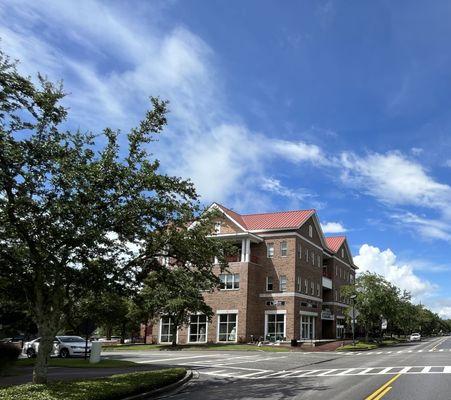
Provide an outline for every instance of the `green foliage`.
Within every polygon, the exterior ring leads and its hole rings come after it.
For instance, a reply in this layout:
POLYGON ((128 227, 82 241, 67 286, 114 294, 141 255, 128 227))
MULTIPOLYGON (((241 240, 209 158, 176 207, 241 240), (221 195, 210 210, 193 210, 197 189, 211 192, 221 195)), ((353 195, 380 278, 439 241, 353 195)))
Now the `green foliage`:
POLYGON ((4 373, 8 369, 16 362, 21 352, 21 351, 18 347, 11 343, 0 343, 0 374, 4 373))
POLYGON ((81 380, 65 382, 63 381, 37 385, 26 384, 0 389, 0 398, 6 400, 62 400, 113 400, 125 398, 125 397, 147 392, 176 382, 185 376, 186 370, 182 368, 171 369, 143 372, 138 372, 126 374, 114 375, 110 377, 87 380, 81 380))
POLYGON ((15 65, 0 50, 0 243, 0 288, 19 302, 24 302, 38 329, 41 340, 34 377, 35 382, 46 382, 46 364, 54 336, 63 325, 75 303, 86 296, 105 292, 134 293, 149 272, 176 266, 184 269, 187 275, 212 277, 212 258, 217 254, 225 264, 226 245, 204 233, 212 231, 212 222, 208 216, 198 218, 202 211, 192 182, 160 173, 159 162, 151 157, 149 149, 156 136, 162 132, 166 124, 167 102, 151 97, 151 108, 140 123, 125 135, 108 127, 98 134, 62 130, 61 126, 68 112, 59 104, 65 95, 60 84, 55 85, 39 75, 38 84, 18 73, 15 65), (199 221, 193 229, 188 229, 190 221, 199 221), (170 262, 162 265, 167 256, 170 262))
MULTIPOLYGON (((451 331, 450 326, 437 315, 421 305, 412 305, 410 293, 406 292, 401 293, 399 289, 379 275, 366 272, 357 277, 354 285, 350 285, 342 288, 343 293, 348 299, 355 295, 355 306, 359 313, 356 324, 365 330, 366 337, 373 337, 382 340, 383 332, 381 328, 382 319, 387 319, 388 325, 386 333, 393 333, 399 335, 408 335, 414 332, 419 332, 423 335, 428 335, 451 331)), ((348 317, 348 322, 351 315, 352 309, 351 307, 347 309, 348 317)))

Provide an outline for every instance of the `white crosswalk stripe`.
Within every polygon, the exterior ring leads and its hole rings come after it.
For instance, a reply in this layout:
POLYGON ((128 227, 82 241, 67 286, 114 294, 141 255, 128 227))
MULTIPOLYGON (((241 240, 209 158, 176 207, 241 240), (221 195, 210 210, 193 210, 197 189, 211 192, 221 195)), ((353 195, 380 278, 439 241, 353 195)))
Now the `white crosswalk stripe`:
POLYGON ((355 356, 384 355, 388 355, 392 354, 393 355, 404 354, 408 353, 410 354, 415 353, 432 352, 436 353, 439 352, 441 353, 446 352, 451 352, 451 348, 447 349, 437 349, 433 348, 435 349, 424 350, 426 349, 413 350, 409 350, 387 351, 380 351, 376 352, 372 351, 366 352, 367 351, 359 352, 345 352, 341 353, 342 355, 351 356, 355 356))
POLYGON ((319 378, 355 376, 374 375, 390 375, 403 374, 407 375, 418 374, 451 374, 451 366, 396 366, 394 367, 376 367, 368 368, 326 369, 283 371, 253 370, 252 372, 244 373, 232 367, 229 369, 216 369, 204 371, 198 371, 202 374, 211 376, 258 380, 263 379, 283 379, 306 378, 319 378))

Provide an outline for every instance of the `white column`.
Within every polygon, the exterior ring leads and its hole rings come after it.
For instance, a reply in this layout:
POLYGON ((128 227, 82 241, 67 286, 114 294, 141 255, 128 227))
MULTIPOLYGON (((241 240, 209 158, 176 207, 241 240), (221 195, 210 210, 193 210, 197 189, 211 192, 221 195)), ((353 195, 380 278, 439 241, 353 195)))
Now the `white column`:
POLYGON ((248 262, 250 261, 250 239, 248 239, 250 238, 246 239, 246 254, 245 261, 248 262))
POLYGON ((240 260, 241 262, 245 262, 246 256, 246 239, 242 239, 241 254, 241 258, 240 260))

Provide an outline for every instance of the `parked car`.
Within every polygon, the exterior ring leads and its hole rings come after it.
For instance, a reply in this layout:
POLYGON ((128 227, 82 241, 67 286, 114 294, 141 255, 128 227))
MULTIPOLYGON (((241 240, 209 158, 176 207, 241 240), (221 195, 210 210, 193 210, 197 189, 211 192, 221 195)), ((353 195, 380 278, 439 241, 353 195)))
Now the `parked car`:
MULTIPOLYGON (((54 339, 51 355, 58 356, 62 358, 66 358, 76 356, 83 356, 85 353, 85 339, 79 336, 56 336, 54 339)), ((40 341, 41 337, 36 339, 28 342, 24 344, 22 352, 29 358, 35 357, 38 351, 40 341)), ((91 349, 91 342, 88 342, 88 347, 87 352, 90 353, 91 349)))
POLYGON ((418 333, 412 333, 410 336, 410 341, 421 341, 421 335, 418 333))

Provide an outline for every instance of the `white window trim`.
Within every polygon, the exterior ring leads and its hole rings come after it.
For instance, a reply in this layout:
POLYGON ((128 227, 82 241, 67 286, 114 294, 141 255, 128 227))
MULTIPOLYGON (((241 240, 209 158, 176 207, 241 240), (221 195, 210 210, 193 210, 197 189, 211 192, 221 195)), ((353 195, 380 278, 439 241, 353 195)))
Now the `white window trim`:
POLYGON ((216 312, 217 316, 217 323, 216 342, 219 343, 237 343, 238 341, 238 327, 239 321, 238 310, 219 310, 216 312), (231 341, 227 340, 228 341, 219 341, 220 325, 220 315, 224 315, 227 314, 236 314, 235 331, 235 341, 231 341))
POLYGON ((286 310, 265 310, 265 320, 264 333, 265 331, 264 337, 265 341, 268 334, 268 315, 275 315, 273 314, 280 315, 284 315, 284 328, 283 337, 286 338, 286 330, 287 326, 286 319, 287 321, 286 314, 287 314, 286 310))
MULTIPOLYGON (((190 339, 191 335, 191 321, 188 325, 188 339, 187 343, 191 344, 202 343, 207 343, 208 341, 208 326, 209 328, 208 318, 206 319, 205 334, 205 341, 196 341, 192 342, 190 339)), ((194 315, 204 315, 200 313, 195 313, 197 314, 191 314, 194 315)))
MULTIPOLYGON (((162 317, 160 317, 159 322, 159 326, 158 343, 161 344, 170 344, 173 342, 163 342, 161 341, 162 325, 162 317)), ((176 342, 178 345, 179 339, 179 331, 177 328, 176 335, 176 342)))
POLYGON ((220 288, 220 291, 236 291, 240 290, 241 281, 240 283, 241 278, 239 273, 224 273, 219 275, 219 276, 223 275, 224 276, 232 276, 232 288, 230 289, 227 288, 227 277, 226 279, 224 288, 220 288), (235 284, 235 275, 238 275, 239 277, 239 281, 238 279, 239 286, 238 288, 234 288, 235 284))
POLYGON ((267 258, 274 258, 275 251, 275 247, 273 242, 269 242, 271 243, 267 243, 267 258), (272 254, 270 257, 270 253, 269 249, 272 248, 272 254))
POLYGON ((283 292, 281 293, 287 292, 287 276, 285 275, 281 275, 279 279, 279 292, 283 292), (285 290, 282 290, 282 277, 286 278, 285 279, 285 290))

